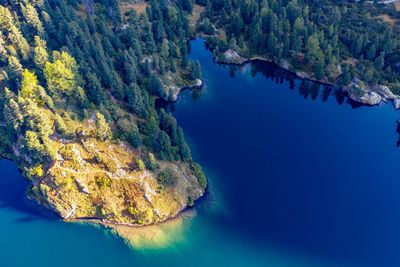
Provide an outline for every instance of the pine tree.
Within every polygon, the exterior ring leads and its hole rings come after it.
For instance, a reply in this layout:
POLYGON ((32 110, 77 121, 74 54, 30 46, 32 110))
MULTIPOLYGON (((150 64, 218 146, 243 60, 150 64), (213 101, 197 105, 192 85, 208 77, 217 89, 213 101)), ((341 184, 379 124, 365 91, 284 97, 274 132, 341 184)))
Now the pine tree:
POLYGON ((96 138, 102 141, 109 140, 112 138, 112 133, 110 128, 104 116, 104 115, 99 112, 96 112, 95 117, 96 130, 95 132, 96 138))
POLYGON ((42 69, 44 68, 45 64, 48 60, 48 55, 46 47, 46 42, 39 37, 40 36, 35 36, 35 40, 34 57, 34 62, 36 67, 42 69))

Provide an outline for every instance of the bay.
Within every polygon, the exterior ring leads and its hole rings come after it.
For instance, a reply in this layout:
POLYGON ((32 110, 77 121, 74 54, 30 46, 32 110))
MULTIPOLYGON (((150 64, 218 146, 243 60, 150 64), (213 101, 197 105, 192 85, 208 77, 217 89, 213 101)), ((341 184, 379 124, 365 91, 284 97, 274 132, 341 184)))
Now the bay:
POLYGON ((162 246, 152 246, 151 240, 144 246, 131 247, 107 229, 84 224, 63 222, 24 197, 27 184, 13 163, 5 160, 0 161, 0 266, 12 267, 29 266, 281 266, 400 266, 400 260, 400 151, 397 145, 398 138, 396 121, 399 116, 390 104, 373 107, 359 106, 333 88, 301 80, 269 63, 256 62, 240 66, 219 65, 213 62, 212 56, 201 39, 191 41, 191 58, 200 61, 205 83, 203 90, 184 90, 175 104, 165 106, 177 119, 190 143, 194 157, 204 167, 210 183, 207 194, 193 210, 194 216, 184 217, 178 225, 164 230, 170 241, 162 246))

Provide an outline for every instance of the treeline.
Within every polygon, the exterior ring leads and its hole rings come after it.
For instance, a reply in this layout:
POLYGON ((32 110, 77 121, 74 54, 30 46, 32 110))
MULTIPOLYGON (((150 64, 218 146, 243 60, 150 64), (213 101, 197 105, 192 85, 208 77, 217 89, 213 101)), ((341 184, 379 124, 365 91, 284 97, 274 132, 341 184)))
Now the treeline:
POLYGON ((199 31, 209 35, 209 44, 220 54, 229 49, 233 49, 239 52, 243 57, 265 56, 281 64, 285 61, 289 62, 294 70, 298 70, 313 74, 316 79, 329 81, 346 85, 351 81, 353 77, 357 77, 369 84, 389 84, 392 90, 397 91, 400 69, 400 28, 383 21, 380 15, 384 14, 398 20, 399 15, 390 10, 391 6, 364 1, 358 2, 345 1, 273 0, 198 0, 197 2, 206 7, 204 16, 198 27, 199 31))
MULTIPOLYGON (((97 129, 93 135, 100 140, 118 139, 125 140, 133 146, 155 153, 159 159, 192 161, 189 147, 185 141, 183 132, 172 115, 162 110, 156 110, 154 102, 157 97, 168 98, 170 93, 166 81, 193 81, 201 76, 199 63, 190 61, 188 57, 188 41, 190 34, 188 15, 194 3, 185 1, 173 5, 167 0, 149 0, 145 13, 138 15, 133 9, 121 14, 117 0, 2 0, 0 8, 0 108, 0 136, 1 152, 10 154, 31 166, 40 166, 56 158, 57 141, 84 138, 86 134, 81 122, 93 120, 97 129)), ((40 172, 38 168, 31 168, 33 172, 40 172)))

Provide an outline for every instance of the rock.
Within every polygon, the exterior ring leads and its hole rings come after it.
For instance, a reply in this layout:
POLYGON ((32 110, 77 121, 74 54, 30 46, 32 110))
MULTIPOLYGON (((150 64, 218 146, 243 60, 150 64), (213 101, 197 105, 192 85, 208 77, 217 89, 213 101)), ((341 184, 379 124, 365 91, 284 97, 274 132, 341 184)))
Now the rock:
POLYGON ((393 100, 397 98, 396 95, 394 95, 388 87, 383 85, 377 85, 373 87, 372 90, 373 91, 377 93, 382 96, 385 100, 393 100))
POLYGON ((353 100, 359 102, 363 104, 371 105, 375 105, 379 104, 382 100, 382 96, 377 93, 372 91, 368 91, 371 89, 366 87, 365 87, 363 83, 357 79, 353 79, 352 84, 351 82, 350 86, 343 87, 344 91, 348 92, 349 97, 353 100))
POLYGON ((199 88, 202 87, 203 83, 204 82, 200 79, 196 79, 196 82, 195 87, 199 88))
POLYGON ((164 99, 167 101, 169 101, 173 102, 177 101, 179 94, 180 93, 182 89, 189 88, 189 89, 194 88, 201 88, 203 85, 203 81, 200 79, 196 79, 193 84, 188 85, 185 87, 181 88, 175 85, 172 85, 166 86, 167 91, 167 95, 164 99))
POLYGON ((60 153, 57 152, 56 156, 56 160, 61 161, 63 161, 64 160, 60 153))
POLYGON ((356 85, 359 86, 363 86, 363 82, 359 79, 355 77, 354 77, 351 83, 356 85))
POLYGON ((342 74, 342 68, 340 64, 338 64, 336 69, 337 75, 338 76, 342 74))
POLYGON ((391 100, 397 97, 392 93, 388 87, 380 85, 372 86, 366 86, 365 83, 357 78, 354 78, 349 86, 344 87, 343 90, 348 92, 350 98, 358 102, 369 105, 376 105, 383 101, 391 100))
POLYGON ((300 78, 304 79, 309 78, 309 75, 307 73, 299 71, 298 70, 295 74, 300 78))
POLYGON ((166 99, 168 101, 172 101, 172 102, 176 101, 181 90, 180 88, 175 85, 171 85, 167 87, 167 93, 168 91, 166 99))
POLYGON ((88 188, 87 185, 82 182, 78 179, 75 180, 78 188, 80 192, 85 193, 83 194, 88 194, 90 193, 88 188))
POLYGON ((395 109, 400 109, 400 98, 398 97, 396 98, 395 98, 393 102, 395 109))
POLYGON ((66 213, 61 215, 64 219, 67 219, 74 216, 76 211, 77 206, 75 205, 77 204, 73 204, 70 210, 66 213))
POLYGON ((290 70, 291 66, 291 65, 287 60, 283 60, 281 65, 279 66, 282 68, 286 70, 290 70))
POLYGON ((375 105, 379 104, 382 100, 382 98, 378 93, 374 92, 368 92, 364 94, 360 99, 362 103, 370 105, 375 105))
POLYGON ((245 60, 244 58, 239 55, 236 51, 232 49, 229 49, 225 51, 223 55, 224 62, 229 63, 240 64, 244 62, 245 60))
POLYGON ((122 169, 119 168, 116 173, 118 177, 125 177, 126 175, 126 171, 122 169))

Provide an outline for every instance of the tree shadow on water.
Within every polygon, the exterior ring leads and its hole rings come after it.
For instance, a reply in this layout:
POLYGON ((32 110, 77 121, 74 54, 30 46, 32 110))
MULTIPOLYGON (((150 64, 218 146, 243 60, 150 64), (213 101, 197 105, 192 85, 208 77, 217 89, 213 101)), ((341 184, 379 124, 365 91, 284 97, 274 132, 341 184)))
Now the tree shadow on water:
POLYGON ((396 144, 396 147, 400 147, 400 120, 399 118, 396 122, 396 133, 398 137, 396 144))
POLYGON ((29 185, 27 181, 25 180, 14 162, 7 160, 0 160, 0 209, 10 209, 16 211, 20 213, 20 215, 15 221, 21 223, 44 219, 48 219, 52 220, 56 219, 54 215, 51 214, 43 208, 38 206, 34 201, 28 199, 26 195, 26 191, 29 185))

